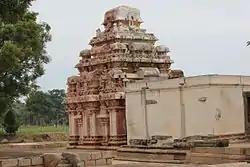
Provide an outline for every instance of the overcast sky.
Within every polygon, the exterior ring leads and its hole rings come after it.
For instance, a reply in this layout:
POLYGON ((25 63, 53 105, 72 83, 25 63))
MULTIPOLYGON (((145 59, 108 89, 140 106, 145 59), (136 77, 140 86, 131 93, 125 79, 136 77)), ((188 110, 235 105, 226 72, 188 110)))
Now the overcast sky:
POLYGON ((108 9, 121 5, 127 5, 138 8, 141 12, 141 16, 144 21, 143 28, 146 28, 148 32, 153 32, 160 40, 156 43, 166 45, 171 49, 171 54, 172 58, 175 62, 172 67, 184 70, 186 76, 205 74, 237 74, 250 75, 250 47, 246 48, 246 41, 250 39, 250 0, 157 0, 153 1, 133 0, 108 0, 104 1, 98 0, 37 0, 31 9, 40 13, 39 20, 45 21, 51 25, 52 29, 52 41, 48 45, 47 50, 53 61, 46 66, 46 73, 38 82, 42 89, 46 90, 56 88, 66 88, 66 81, 67 77, 78 73, 74 67, 79 61, 79 52, 85 48, 89 48, 88 43, 90 39, 94 36, 96 28, 102 28, 101 24, 103 20, 104 14, 108 9))

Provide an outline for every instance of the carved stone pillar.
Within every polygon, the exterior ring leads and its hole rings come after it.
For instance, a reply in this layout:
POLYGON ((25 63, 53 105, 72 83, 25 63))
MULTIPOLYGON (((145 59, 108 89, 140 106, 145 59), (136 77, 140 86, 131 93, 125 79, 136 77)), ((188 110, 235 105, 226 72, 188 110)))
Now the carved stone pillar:
POLYGON ((83 127, 82 116, 82 112, 79 111, 77 115, 75 116, 76 124, 77 125, 76 128, 76 135, 79 136, 79 142, 77 143, 81 144, 83 139, 83 127))
POLYGON ((75 114, 73 110, 72 113, 73 114, 71 114, 69 122, 71 122, 71 130, 70 139, 70 143, 68 144, 73 145, 77 145, 79 140, 79 137, 77 123, 75 118, 75 114))
POLYGON ((103 128, 103 133, 102 136, 103 134, 103 139, 101 144, 104 145, 108 145, 109 143, 109 118, 107 117, 105 118, 101 118, 101 124, 103 128))
POLYGON ((68 112, 68 116, 69 124, 69 136, 72 136, 72 121, 71 116, 72 118, 72 114, 69 110, 68 112))
POLYGON ((81 120, 77 120, 80 122, 78 122, 79 136, 79 143, 81 143, 83 139, 83 128, 82 121, 81 120))
POLYGON ((90 122, 91 129, 90 130, 90 136, 91 136, 95 137, 96 135, 96 115, 95 111, 91 111, 90 122))
POLYGON ((110 136, 117 136, 117 123, 116 125, 117 119, 115 118, 117 118, 115 109, 111 109, 109 113, 110 119, 109 123, 111 124, 109 124, 110 130, 110 136))
POLYGON ((83 122, 83 136, 85 137, 89 136, 88 131, 88 127, 89 129, 88 124, 88 116, 86 112, 83 112, 82 118, 83 122))

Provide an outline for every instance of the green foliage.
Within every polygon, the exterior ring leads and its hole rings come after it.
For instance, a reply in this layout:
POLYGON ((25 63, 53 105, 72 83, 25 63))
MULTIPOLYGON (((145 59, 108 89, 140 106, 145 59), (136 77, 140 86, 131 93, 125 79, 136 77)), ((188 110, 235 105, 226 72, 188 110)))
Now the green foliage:
POLYGON ((37 89, 36 83, 36 79, 44 74, 44 64, 47 64, 50 60, 45 49, 46 47, 46 43, 50 41, 51 37, 49 33, 51 27, 46 23, 37 23, 37 13, 29 11, 32 0, 1 0, 0 3, 0 112, 7 110, 8 106, 21 96, 26 95, 32 90, 37 89))
POLYGON ((9 110, 5 115, 4 119, 4 123, 3 126, 6 133, 11 134, 15 134, 19 127, 19 124, 16 117, 15 113, 13 111, 9 110))
POLYGON ((24 113, 22 114, 26 116, 21 116, 19 117, 24 117, 25 123, 25 124, 40 125, 49 125, 66 124, 67 122, 67 117, 66 115, 64 106, 63 101, 65 97, 65 92, 62 88, 61 90, 57 89, 53 89, 53 90, 47 92, 39 91, 35 91, 31 93, 30 94, 26 100, 26 112, 22 112, 24 113))

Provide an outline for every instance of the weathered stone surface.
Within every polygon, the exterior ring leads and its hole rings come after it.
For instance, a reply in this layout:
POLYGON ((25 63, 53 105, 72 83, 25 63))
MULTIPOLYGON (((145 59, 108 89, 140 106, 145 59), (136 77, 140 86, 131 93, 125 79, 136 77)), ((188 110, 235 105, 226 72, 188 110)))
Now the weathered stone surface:
POLYGON ((107 166, 108 165, 112 165, 112 160, 114 159, 110 158, 107 158, 106 161, 107 166))
POLYGON ((36 157, 31 157, 31 165, 40 165, 44 164, 44 162, 43 157, 39 156, 34 156, 36 157))
POLYGON ((102 155, 101 152, 94 152, 92 153, 91 154, 91 159, 94 160, 100 159, 102 155))
POLYGON ((229 140, 227 139, 223 139, 225 140, 204 140, 196 141, 198 140, 191 141, 194 148, 195 147, 228 147, 229 145, 229 140))
POLYGON ((78 153, 79 157, 81 161, 91 160, 91 153, 87 152, 83 152, 85 153, 78 153))
POLYGON ((96 165, 97 166, 106 165, 106 159, 97 159, 96 162, 95 166, 96 165))
POLYGON ((29 158, 18 158, 18 166, 30 166, 31 164, 31 159, 29 158))
POLYGON ((46 167, 43 165, 34 165, 31 167, 46 167))
POLYGON ((45 167, 56 167, 59 163, 62 157, 61 154, 53 153, 46 153, 43 155, 44 161, 44 163, 45 167))
POLYGON ((18 160, 16 159, 3 159, 5 160, 0 160, 0 166, 3 167, 14 167, 18 165, 18 160))
POLYGON ((72 164, 58 164, 57 167, 72 167, 72 164))
POLYGON ((85 167, 85 162, 79 162, 77 165, 77 167, 85 167))
POLYGON ((81 160, 80 159, 79 155, 76 153, 71 153, 64 152, 63 151, 62 156, 71 163, 69 164, 72 164, 72 167, 77 167, 77 164, 80 163, 81 160))
POLYGON ((108 158, 113 158, 114 156, 113 151, 102 151, 101 153, 101 157, 105 159, 108 158))
POLYGON ((87 160, 89 161, 85 161, 85 165, 88 166, 95 166, 96 162, 95 160, 87 160))
POLYGON ((153 138, 151 139, 156 140, 167 140, 172 139, 172 136, 167 136, 159 135, 155 135, 151 137, 153 138))

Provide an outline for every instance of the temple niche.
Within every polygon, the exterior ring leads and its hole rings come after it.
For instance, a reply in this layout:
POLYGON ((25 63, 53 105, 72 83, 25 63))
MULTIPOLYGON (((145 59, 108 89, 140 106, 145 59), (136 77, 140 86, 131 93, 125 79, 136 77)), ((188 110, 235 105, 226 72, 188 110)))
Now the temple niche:
POLYGON ((105 12, 103 25, 105 30, 96 29, 96 36, 90 40, 91 49, 87 49, 80 52, 80 61, 76 66, 80 75, 69 77, 67 83, 68 85, 66 103, 66 108, 69 118, 70 145, 115 146, 126 144, 127 141, 126 136, 125 99, 125 94, 124 90, 126 83, 135 80, 144 80, 157 77, 163 77, 171 79, 181 77, 184 75, 182 70, 169 70, 173 62, 168 55, 170 49, 162 45, 154 46, 157 39, 152 33, 147 33, 145 29, 140 28, 141 23, 143 23, 138 9, 125 6, 120 6, 105 12))

